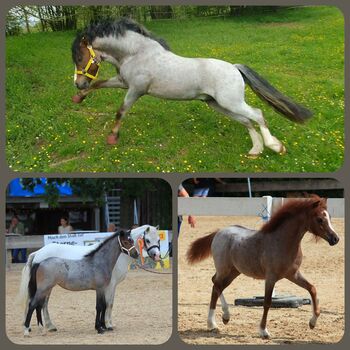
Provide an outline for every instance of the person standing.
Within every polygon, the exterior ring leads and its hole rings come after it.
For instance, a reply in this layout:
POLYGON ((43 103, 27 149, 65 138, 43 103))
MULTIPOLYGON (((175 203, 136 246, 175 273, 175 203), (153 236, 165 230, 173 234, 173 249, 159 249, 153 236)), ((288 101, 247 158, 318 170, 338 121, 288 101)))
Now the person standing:
POLYGON ((58 228, 58 233, 61 234, 65 234, 70 232, 74 230, 73 229, 71 225, 69 223, 68 217, 64 216, 62 216, 60 220, 60 226, 58 228))
MULTIPOLYGON (((178 189, 178 197, 189 197, 189 195, 187 191, 183 186, 181 183, 178 189)), ((189 215, 188 218, 188 224, 193 228, 195 227, 196 221, 195 217, 191 215, 189 215)), ((178 235, 180 232, 180 228, 183 220, 182 215, 179 215, 178 218, 178 235)))
MULTIPOLYGON (((14 215, 11 219, 10 225, 7 231, 11 234, 15 234, 17 235, 24 236, 25 232, 24 224, 20 221, 17 215, 14 215)), ((16 248, 12 250, 12 262, 15 263, 26 263, 27 259, 27 252, 26 248, 16 248), (19 254, 21 258, 19 260, 19 254)))

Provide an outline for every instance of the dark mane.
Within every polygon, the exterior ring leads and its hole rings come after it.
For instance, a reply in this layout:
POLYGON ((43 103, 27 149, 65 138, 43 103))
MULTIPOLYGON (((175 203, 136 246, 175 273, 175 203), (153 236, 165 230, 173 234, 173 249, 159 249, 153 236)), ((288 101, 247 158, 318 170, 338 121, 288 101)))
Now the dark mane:
POLYGON ((319 197, 315 195, 311 197, 306 199, 299 199, 289 200, 287 203, 283 205, 274 213, 269 221, 263 225, 259 231, 263 233, 269 233, 274 231, 280 226, 288 219, 293 216, 295 216, 302 212, 309 212, 315 209, 312 205, 319 201, 320 201, 321 205, 317 208, 322 208, 326 209, 325 201, 319 197))
POLYGON ((103 241, 93 250, 85 255, 83 256, 86 257, 92 257, 97 252, 105 245, 111 240, 115 238, 116 236, 120 234, 120 232, 115 232, 115 233, 103 241))
POLYGON ((153 40, 157 41, 161 46, 167 50, 171 50, 164 39, 159 38, 154 35, 143 26, 139 24, 131 19, 124 17, 117 20, 106 20, 92 23, 88 26, 82 31, 78 33, 73 43, 72 48, 72 56, 74 62, 76 56, 79 52, 79 44, 83 36, 91 44, 93 40, 97 37, 102 37, 112 35, 116 37, 120 35, 124 35, 126 31, 133 31, 153 40))

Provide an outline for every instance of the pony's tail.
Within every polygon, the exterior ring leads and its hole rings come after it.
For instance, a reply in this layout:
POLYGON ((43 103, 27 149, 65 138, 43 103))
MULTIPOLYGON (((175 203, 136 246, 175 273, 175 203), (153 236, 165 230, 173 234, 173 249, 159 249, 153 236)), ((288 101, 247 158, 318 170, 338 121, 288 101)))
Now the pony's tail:
POLYGON ((212 233, 198 239, 192 242, 189 249, 188 250, 186 256, 189 264, 193 264, 201 261, 207 258, 211 255, 211 248, 212 242, 214 238, 218 231, 216 231, 212 233))
POLYGON ((278 112, 285 116, 292 121, 302 123, 312 117, 312 112, 303 106, 298 104, 293 101, 288 97, 284 95, 275 88, 263 78, 256 72, 247 66, 239 64, 235 64, 235 66, 239 71, 242 75, 244 80, 259 97, 270 105, 278 112))
POLYGON ((24 305, 27 305, 29 297, 28 290, 29 282, 31 275, 31 270, 33 261, 35 254, 36 253, 31 253, 28 258, 27 262, 24 267, 23 266, 21 280, 19 290, 17 297, 17 302, 24 305))

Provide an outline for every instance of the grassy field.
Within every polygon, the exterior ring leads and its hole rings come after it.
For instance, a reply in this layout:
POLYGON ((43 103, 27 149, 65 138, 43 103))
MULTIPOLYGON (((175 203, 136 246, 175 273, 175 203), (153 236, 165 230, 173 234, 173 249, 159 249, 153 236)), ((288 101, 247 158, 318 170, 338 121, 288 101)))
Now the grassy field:
MULTIPOLYGON (((262 108, 271 130, 287 147, 287 154, 282 156, 266 149, 259 159, 249 159, 246 155, 251 147, 251 141, 245 128, 228 118, 215 112, 199 101, 183 102, 161 100, 147 96, 138 101, 123 122, 119 143, 115 146, 106 145, 106 137, 113 125, 115 113, 122 101, 125 90, 101 90, 91 95, 80 105, 73 104, 70 99, 76 92, 73 82, 73 67, 70 48, 75 33, 69 32, 31 34, 6 38, 6 98, 7 160, 11 170, 26 171, 65 172, 69 171, 114 172, 262 172, 266 171, 287 172, 318 172, 333 171, 342 166, 344 150, 344 21, 341 12, 333 7, 306 8, 281 10, 271 14, 228 19, 202 19, 150 22, 146 27, 166 39, 176 54, 192 57, 211 57, 249 65, 284 93, 311 109, 315 117, 305 125, 296 125, 276 113, 261 101, 247 88, 247 99, 250 104, 262 108)), ((99 76, 107 78, 115 75, 115 69, 104 62, 99 76)))

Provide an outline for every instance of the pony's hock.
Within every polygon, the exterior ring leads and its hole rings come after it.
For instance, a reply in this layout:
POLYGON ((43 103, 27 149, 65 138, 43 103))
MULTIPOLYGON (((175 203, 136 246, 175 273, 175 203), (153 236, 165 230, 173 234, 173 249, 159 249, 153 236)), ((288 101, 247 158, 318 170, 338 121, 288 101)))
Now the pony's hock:
MULTIPOLYGON (((136 101, 145 94, 160 98, 176 100, 202 100, 215 110, 232 118, 246 127, 251 139, 252 147, 247 154, 253 158, 257 157, 262 153, 265 146, 282 155, 287 152, 283 143, 271 134, 261 110, 250 106, 245 101, 245 84, 249 85, 256 94, 279 113, 294 122, 302 123, 311 117, 312 113, 306 108, 296 103, 273 87, 270 83, 249 67, 241 64, 234 64, 216 59, 182 57, 172 52, 164 40, 156 37, 145 28, 130 19, 123 18, 119 20, 101 22, 89 25, 82 33, 77 34, 72 46, 72 57, 75 64, 74 84, 80 90, 79 94, 73 97, 73 102, 80 103, 84 97, 94 90, 102 88, 115 88, 128 89, 124 100, 118 111, 113 133, 117 134, 121 126, 121 121, 136 101), (109 62, 118 69, 119 74, 107 80, 95 80, 102 61, 109 62), (256 130, 255 125, 259 126, 259 131, 256 130)), ((109 144, 116 144, 110 138, 109 144)))
MULTIPOLYGON (((276 296, 272 297, 271 306, 273 308, 296 308, 300 307, 304 305, 310 305, 312 301, 308 298, 303 298, 295 296, 276 296)), ((234 306, 244 306, 249 307, 264 306, 264 296, 255 296, 252 298, 240 298, 234 300, 234 306)))

